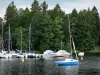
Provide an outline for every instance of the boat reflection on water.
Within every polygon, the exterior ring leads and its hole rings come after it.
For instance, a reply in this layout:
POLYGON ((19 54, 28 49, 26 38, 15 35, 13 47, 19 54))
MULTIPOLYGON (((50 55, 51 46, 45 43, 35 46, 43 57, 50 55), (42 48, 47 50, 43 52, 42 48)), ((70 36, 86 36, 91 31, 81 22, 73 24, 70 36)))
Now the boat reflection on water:
POLYGON ((79 65, 76 65, 72 66, 63 66, 59 67, 64 69, 62 70, 64 70, 66 75, 78 75, 79 69, 79 65))

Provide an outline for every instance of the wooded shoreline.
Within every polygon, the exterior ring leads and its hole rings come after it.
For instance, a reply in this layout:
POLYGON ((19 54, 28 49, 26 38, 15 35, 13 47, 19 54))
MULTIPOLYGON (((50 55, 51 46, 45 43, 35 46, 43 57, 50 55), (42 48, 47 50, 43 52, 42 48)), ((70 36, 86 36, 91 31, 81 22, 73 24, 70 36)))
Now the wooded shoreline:
POLYGON ((20 37, 20 29, 22 32, 22 49, 24 50, 28 50, 29 44, 28 39, 29 41, 29 29, 30 23, 32 27, 31 34, 31 39, 30 37, 31 43, 31 50, 34 51, 38 51, 42 52, 46 50, 50 50, 57 51, 61 49, 61 43, 62 45, 62 49, 65 50, 70 51, 69 36, 69 31, 68 16, 69 14, 71 29, 71 33, 73 37, 75 43, 76 49, 84 52, 88 52, 95 49, 95 47, 100 47, 100 19, 98 11, 96 7, 86 9, 78 11, 75 8, 71 13, 67 14, 64 10, 62 10, 59 4, 56 4, 54 8, 52 9, 48 9, 48 4, 44 1, 43 3, 39 4, 40 3, 36 0, 34 0, 30 8, 23 9, 23 8, 18 9, 14 3, 15 2, 11 2, 8 6, 5 13, 4 20, 1 17, 0 20, 0 26, 1 42, 2 44, 2 24, 4 29, 3 33, 4 37, 3 36, 4 42, 4 47, 7 51, 8 49, 8 28, 10 24, 11 30, 11 50, 16 50, 16 49, 20 50, 20 44, 21 46, 20 37), (62 44, 61 42, 62 40, 62 44), (3 22, 4 21, 6 22, 3 22))

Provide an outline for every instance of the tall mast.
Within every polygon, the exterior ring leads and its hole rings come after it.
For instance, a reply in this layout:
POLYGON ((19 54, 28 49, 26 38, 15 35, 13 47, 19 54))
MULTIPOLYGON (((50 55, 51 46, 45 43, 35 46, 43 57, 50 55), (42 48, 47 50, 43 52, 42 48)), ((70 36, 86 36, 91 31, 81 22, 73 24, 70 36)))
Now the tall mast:
POLYGON ((22 30, 20 30, 21 36, 21 53, 22 51, 22 30))
POLYGON ((72 47, 71 44, 72 46, 71 41, 71 37, 72 39, 70 27, 70 21, 69 16, 68 14, 68 18, 69 26, 69 30, 70 40, 70 44, 71 54, 71 58, 73 58, 72 55, 72 47))
POLYGON ((12 50, 12 36, 10 31, 10 50, 12 50))
POLYGON ((77 61, 78 59, 78 58, 75 47, 74 40, 72 37, 72 42, 75 53, 77 61))
POLYGON ((61 51, 62 49, 62 36, 61 38, 61 51))
POLYGON ((8 46, 8 52, 10 52, 10 24, 9 26, 9 30, 8 35, 9 33, 8 37, 9 35, 8 46))
POLYGON ((29 53, 31 49, 31 25, 30 23, 29 30, 29 53))
POLYGON ((4 50, 4 46, 3 39, 3 21, 2 23, 2 50, 4 50))

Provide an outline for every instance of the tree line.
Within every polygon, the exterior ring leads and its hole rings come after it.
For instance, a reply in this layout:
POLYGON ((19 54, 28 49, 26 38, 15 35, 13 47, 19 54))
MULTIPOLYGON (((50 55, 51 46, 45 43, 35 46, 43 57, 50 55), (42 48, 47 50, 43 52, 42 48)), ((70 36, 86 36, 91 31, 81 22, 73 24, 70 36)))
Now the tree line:
MULTIPOLYGON (((13 1, 7 6, 5 17, 4 16, 5 23, 3 23, 4 31, 3 36, 4 34, 4 47, 7 51, 8 47, 8 29, 10 25, 11 31, 11 38, 12 46, 11 46, 13 50, 18 49, 20 50, 21 43, 20 38, 21 38, 20 29, 22 32, 22 46, 23 50, 28 50, 29 46, 29 34, 31 35, 31 39, 30 37, 31 43, 31 49, 32 51, 35 50, 43 52, 43 51, 48 50, 57 50, 55 51, 62 49, 69 51, 70 49, 69 27, 68 16, 69 15, 71 28, 71 34, 74 40, 76 48, 76 50, 83 51, 87 51, 95 49, 95 47, 100 46, 100 19, 98 11, 96 7, 94 6, 92 9, 88 8, 87 10, 85 9, 78 12, 77 11, 76 9, 73 9, 71 13, 67 14, 61 9, 59 4, 55 4, 57 5, 52 9, 49 9, 48 11, 48 5, 45 1, 41 4, 39 4, 37 0, 34 0, 31 6, 31 8, 27 8, 26 6, 26 9, 21 8, 18 10, 13 1), (31 23, 31 33, 29 33, 29 29, 31 23)), ((2 36, 2 22, 3 22, 2 18, 0 18, 0 33, 2 36)))

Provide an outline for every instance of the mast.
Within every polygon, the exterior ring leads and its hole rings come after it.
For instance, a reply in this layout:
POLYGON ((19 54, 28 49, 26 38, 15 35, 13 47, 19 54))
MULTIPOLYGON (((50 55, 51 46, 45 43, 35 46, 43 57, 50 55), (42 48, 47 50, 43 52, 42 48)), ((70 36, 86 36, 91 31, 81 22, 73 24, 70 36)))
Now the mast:
POLYGON ((29 53, 31 49, 31 25, 30 23, 29 30, 29 53))
POLYGON ((9 33, 8 37, 9 35, 8 46, 8 52, 10 52, 10 24, 9 26, 9 30, 8 35, 9 33))
POLYGON ((12 50, 12 36, 10 32, 10 50, 12 50))
POLYGON ((62 36, 61 38, 61 51, 62 49, 62 36))
POLYGON ((3 21, 2 23, 2 52, 4 50, 4 46, 3 39, 3 21))
POLYGON ((78 57, 76 51, 74 41, 72 37, 73 46, 76 57, 76 58, 78 61, 78 57))
POLYGON ((21 36, 21 53, 22 51, 22 30, 20 30, 21 36))
POLYGON ((72 39, 70 27, 70 21, 69 16, 68 14, 68 18, 69 26, 69 30, 70 40, 70 44, 71 54, 71 58, 73 58, 72 55, 72 49, 71 44, 72 46, 71 41, 71 37, 72 39))

